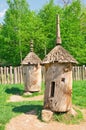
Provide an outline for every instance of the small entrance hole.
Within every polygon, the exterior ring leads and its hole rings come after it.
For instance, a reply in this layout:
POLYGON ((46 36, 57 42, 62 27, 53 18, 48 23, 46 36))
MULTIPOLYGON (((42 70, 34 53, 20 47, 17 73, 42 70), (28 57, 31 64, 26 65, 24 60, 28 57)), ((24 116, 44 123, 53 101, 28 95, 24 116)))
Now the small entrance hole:
POLYGON ((55 82, 51 82, 51 97, 54 97, 55 86, 55 82))
POLYGON ((61 78, 63 79, 60 81, 65 82, 65 78, 61 78))

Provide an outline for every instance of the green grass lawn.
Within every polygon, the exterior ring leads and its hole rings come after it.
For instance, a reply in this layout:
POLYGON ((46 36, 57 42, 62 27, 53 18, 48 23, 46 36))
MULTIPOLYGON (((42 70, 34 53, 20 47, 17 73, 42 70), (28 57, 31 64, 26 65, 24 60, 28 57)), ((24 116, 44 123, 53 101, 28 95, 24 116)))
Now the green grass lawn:
MULTIPOLYGON (((43 102, 41 101, 35 101, 27 102, 29 101, 19 102, 12 102, 14 103, 10 102, 6 102, 9 98, 10 96, 14 94, 18 94, 22 96, 23 96, 24 88, 24 86, 22 85, 0 85, 0 130, 4 130, 6 123, 10 121, 9 120, 13 117, 17 116, 19 114, 27 112, 34 109, 36 110, 38 117, 40 117, 40 114, 43 107, 43 102)), ((86 108, 86 81, 74 81, 73 86, 73 97, 72 95, 73 100, 73 104, 82 108, 86 108)), ((61 115, 55 115, 55 119, 59 121, 61 120, 62 121, 66 119, 63 118, 64 116, 60 114, 61 115)), ((77 118, 80 120, 82 117, 82 115, 80 111, 79 112, 78 111, 79 115, 77 118)), ((36 93, 36 95, 43 94, 44 88, 43 86, 41 93, 40 91, 40 93, 36 93)), ((74 123, 74 119, 72 117, 71 119, 72 121, 72 118, 74 123)), ((33 96, 35 96, 34 94, 33 96)), ((75 120, 77 120, 76 118, 75 120)))
POLYGON ((86 81, 77 81, 73 82, 73 94, 72 98, 73 100, 73 104, 74 104, 82 108, 86 108, 86 81))

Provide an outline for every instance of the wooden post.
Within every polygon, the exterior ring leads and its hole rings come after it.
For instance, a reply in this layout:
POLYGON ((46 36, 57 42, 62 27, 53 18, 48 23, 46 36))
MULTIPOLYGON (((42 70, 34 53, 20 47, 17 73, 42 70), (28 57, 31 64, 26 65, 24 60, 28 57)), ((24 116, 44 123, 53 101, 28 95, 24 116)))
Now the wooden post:
POLYGON ((18 74, 17 78, 19 80, 17 80, 19 84, 20 82, 20 76, 19 71, 19 67, 17 67, 17 76, 18 74))
POLYGON ((9 68, 7 66, 6 70, 6 74, 7 84, 9 84, 9 68))
POLYGON ((4 69, 4 84, 6 84, 7 83, 6 78, 6 67, 2 68, 4 69))
POLYGON ((82 80, 82 69, 80 65, 79 69, 80 73, 80 80, 82 80))
POLYGON ((5 83, 3 81, 3 67, 1 67, 1 84, 5 83))
POLYGON ((73 66, 72 71, 72 79, 75 80, 74 68, 73 66))
POLYGON ((0 85, 1 83, 1 66, 0 68, 0 85))
POLYGON ((22 66, 19 67, 20 78, 20 82, 22 85, 23 81, 22 72, 22 66))
POLYGON ((85 66, 83 64, 82 69, 82 80, 84 80, 85 70, 85 66))
POLYGON ((79 78, 79 66, 77 66, 77 80, 81 80, 79 78))
POLYGON ((75 77, 75 81, 77 79, 76 70, 76 65, 74 68, 75 77))
POLYGON ((84 66, 81 67, 82 73, 82 80, 84 80, 84 66))
POLYGON ((10 66, 10 84, 14 83, 13 82, 13 78, 12 71, 12 66, 10 66))
POLYGON ((14 84, 17 84, 17 69, 18 68, 14 67, 14 84))
POLYGON ((86 66, 85 68, 85 81, 86 79, 86 66))

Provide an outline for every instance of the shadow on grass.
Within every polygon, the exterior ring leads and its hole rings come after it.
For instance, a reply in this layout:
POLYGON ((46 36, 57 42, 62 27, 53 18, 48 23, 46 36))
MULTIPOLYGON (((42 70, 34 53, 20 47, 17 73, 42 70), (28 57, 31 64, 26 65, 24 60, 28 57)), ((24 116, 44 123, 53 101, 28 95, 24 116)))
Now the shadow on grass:
POLYGON ((23 106, 19 106, 12 109, 13 112, 20 113, 31 114, 36 114, 39 119, 41 120, 41 112, 43 108, 43 106, 41 105, 21 105, 23 106), (32 111, 33 111, 33 112, 32 113, 32 111), (31 113, 29 113, 29 112, 30 112, 31 113), (35 112, 36 113, 34 113, 34 112, 35 112))
POLYGON ((25 91, 18 88, 8 88, 4 91, 9 94, 19 95, 23 95, 24 92, 25 91))

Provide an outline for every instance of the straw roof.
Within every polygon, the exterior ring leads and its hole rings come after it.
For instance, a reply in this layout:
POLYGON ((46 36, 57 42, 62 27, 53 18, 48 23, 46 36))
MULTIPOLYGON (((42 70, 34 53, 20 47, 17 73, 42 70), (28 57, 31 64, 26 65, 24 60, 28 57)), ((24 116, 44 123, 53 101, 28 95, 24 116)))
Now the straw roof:
POLYGON ((24 59, 21 64, 23 65, 34 64, 40 64, 42 62, 40 58, 33 52, 33 40, 31 40, 30 43, 30 53, 28 53, 26 57, 24 59))
POLYGON ((50 53, 48 53, 48 56, 47 54, 43 61, 43 64, 50 63, 58 62, 59 63, 70 63, 77 64, 78 62, 72 57, 73 56, 69 54, 69 52, 64 49, 61 45, 57 45, 55 48, 50 51, 50 53))
POLYGON ((24 59, 21 64, 23 65, 32 64, 38 64, 39 63, 40 64, 41 63, 41 59, 33 52, 30 52, 24 59))

